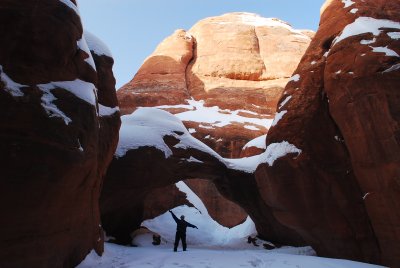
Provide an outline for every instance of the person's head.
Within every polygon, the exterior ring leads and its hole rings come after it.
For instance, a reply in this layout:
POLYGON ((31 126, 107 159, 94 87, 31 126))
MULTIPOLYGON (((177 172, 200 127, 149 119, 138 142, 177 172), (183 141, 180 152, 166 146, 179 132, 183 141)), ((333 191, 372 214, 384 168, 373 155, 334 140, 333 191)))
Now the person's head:
POLYGON ((180 219, 183 220, 184 220, 185 216, 183 215, 181 215, 180 219))

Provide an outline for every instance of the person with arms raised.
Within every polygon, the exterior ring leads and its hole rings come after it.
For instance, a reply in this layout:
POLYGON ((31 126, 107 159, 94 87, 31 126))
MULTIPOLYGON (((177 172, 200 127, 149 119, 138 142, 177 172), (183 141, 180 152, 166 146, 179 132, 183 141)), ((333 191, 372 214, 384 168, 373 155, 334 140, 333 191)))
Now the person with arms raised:
POLYGON ((177 224, 177 228, 176 233, 174 245, 174 252, 176 252, 179 244, 179 240, 182 240, 182 243, 183 251, 186 251, 187 246, 186 241, 186 228, 189 227, 198 229, 198 227, 184 220, 184 215, 181 216, 180 219, 176 217, 176 216, 170 209, 169 211, 177 224))

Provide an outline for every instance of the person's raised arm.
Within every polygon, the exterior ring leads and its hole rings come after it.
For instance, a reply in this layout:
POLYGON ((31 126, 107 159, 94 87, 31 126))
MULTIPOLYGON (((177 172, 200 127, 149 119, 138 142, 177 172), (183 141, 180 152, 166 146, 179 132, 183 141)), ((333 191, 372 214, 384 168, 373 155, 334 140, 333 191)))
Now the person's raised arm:
POLYGON ((185 221, 188 227, 194 228, 198 229, 198 227, 190 223, 185 221))
POLYGON ((174 213, 170 210, 169 211, 171 214, 176 223, 178 223, 178 219, 174 213))

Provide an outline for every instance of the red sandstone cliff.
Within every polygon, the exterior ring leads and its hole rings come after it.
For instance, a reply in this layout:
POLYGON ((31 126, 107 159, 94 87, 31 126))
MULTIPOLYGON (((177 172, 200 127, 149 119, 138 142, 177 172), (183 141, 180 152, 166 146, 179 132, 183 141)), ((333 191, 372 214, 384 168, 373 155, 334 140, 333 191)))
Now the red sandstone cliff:
POLYGON ((94 36, 89 43, 83 31, 78 11, 73 1, 1 1, 0 6, 0 35, 2 39, 0 46, 0 170, 0 207, 2 214, 0 221, 2 232, 0 240, 0 267, 75 267, 93 248, 100 254, 103 249, 102 232, 98 202, 103 176, 117 146, 120 121, 115 90, 115 82, 112 72, 113 61, 110 55, 104 54, 97 47, 98 42, 94 36))
POLYGON ((320 27, 306 53, 294 74, 292 81, 287 86, 279 104, 278 114, 275 118, 276 124, 268 133, 267 147, 287 141, 298 149, 301 153, 288 155, 272 164, 266 163, 259 167, 256 173, 257 181, 264 200, 274 211, 278 221, 300 233, 305 240, 315 248, 320 255, 353 259, 384 264, 393 267, 399 267, 400 259, 398 227, 400 223, 399 175, 400 169, 399 109, 400 105, 400 70, 399 66, 400 52, 400 1, 372 1, 327 1, 322 12, 320 27))
MULTIPOLYGON (((207 18, 198 22, 188 31, 178 30, 163 41, 145 61, 131 82, 122 87, 118 92, 122 114, 130 113, 138 107, 159 107, 175 114, 182 120, 192 135, 202 141, 225 157, 239 157, 243 146, 249 141, 266 133, 271 123, 277 102, 287 82, 311 40, 312 32, 295 30, 288 23, 275 19, 269 19, 248 13, 231 13, 216 17, 207 18)), ((197 180, 188 184, 205 202, 210 213, 217 221, 225 226, 232 227, 244 221, 247 215, 242 209, 219 195, 212 184, 203 180, 197 180)), ((247 157, 260 151, 252 149, 251 154, 246 153, 247 157)))

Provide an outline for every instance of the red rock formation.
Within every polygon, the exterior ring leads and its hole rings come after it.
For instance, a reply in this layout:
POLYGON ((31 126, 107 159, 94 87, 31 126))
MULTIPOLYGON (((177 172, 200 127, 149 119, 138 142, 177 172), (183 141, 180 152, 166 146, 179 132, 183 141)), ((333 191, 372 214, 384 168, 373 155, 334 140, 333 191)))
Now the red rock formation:
POLYGON ((248 142, 242 149, 240 157, 249 157, 261 154, 264 152, 265 152, 266 146, 266 135, 262 135, 262 136, 256 138, 248 142))
POLYGON ((164 188, 185 178, 200 178, 212 181, 223 196, 242 207, 254 220, 260 236, 276 242, 282 242, 286 244, 303 245, 303 242, 299 235, 277 222, 270 210, 263 202, 257 190, 257 186, 253 174, 238 168, 234 162, 230 164, 205 145, 192 137, 178 119, 163 111, 151 108, 142 108, 137 110, 131 115, 122 117, 123 122, 120 133, 120 140, 116 154, 107 172, 100 200, 103 226, 108 235, 115 237, 117 242, 123 244, 129 244, 131 239, 130 233, 138 227, 150 214, 144 210, 149 208, 148 199, 158 199, 155 206, 150 205, 152 210, 151 217, 163 213, 170 207, 165 205, 173 205, 183 201, 173 202, 164 196, 154 197, 154 189, 159 193, 164 188), (169 204, 160 205, 160 199, 169 204))
POLYGON ((294 30, 288 24, 277 19, 267 19, 251 13, 231 13, 216 17, 207 18, 197 23, 187 32, 179 30, 164 40, 146 60, 132 81, 121 88, 118 92, 122 114, 130 113, 140 106, 150 107, 164 105, 163 109, 178 115, 188 128, 192 128, 196 131, 193 135, 225 157, 239 157, 241 149, 249 140, 266 133, 269 124, 267 119, 271 118, 283 89, 308 45, 310 41, 311 32, 294 30), (206 114, 211 112, 218 116, 231 114, 241 118, 232 118, 230 122, 222 124, 217 122, 226 119, 208 118, 206 114), (186 118, 181 112, 202 109, 200 116, 186 114, 186 118), (204 100, 204 105, 192 101, 192 105, 187 105, 190 98, 197 100, 204 100), (219 106, 213 110, 206 107, 219 106))
POLYGON ((247 217, 247 213, 243 209, 239 207, 234 203, 224 198, 218 191, 214 183, 208 180, 196 179, 190 179, 183 182, 188 185, 192 191, 194 191, 197 195, 203 202, 208 209, 208 212, 212 218, 222 225, 231 228, 235 226, 244 222, 247 217))
POLYGON ((0 208, 2 212, 0 223, 2 230, 0 241, 0 267, 75 267, 92 248, 101 254, 102 244, 98 204, 102 174, 107 166, 116 145, 119 120, 118 116, 114 117, 112 125, 98 118, 95 88, 99 87, 100 104, 116 104, 115 90, 111 70, 112 60, 108 58, 93 58, 86 43, 76 6, 70 1, 1 1, 0 6, 0 33, 3 41, 0 45, 0 102, 1 106, 0 121, 0 168, 2 172, 0 178, 0 208), (105 99, 112 99, 115 103, 108 103, 105 99), (100 134, 108 140, 99 139, 100 134))
MULTIPOLYGON (((293 30, 287 23, 274 19, 266 19, 254 14, 244 13, 234 13, 216 17, 208 18, 199 22, 188 31, 178 30, 172 35, 164 40, 145 61, 132 81, 121 88, 118 92, 122 114, 130 113, 140 106, 152 107, 157 106, 175 114, 182 120, 193 136, 202 141, 225 157, 236 158, 240 156, 242 147, 249 141, 266 133, 271 122, 277 101, 285 85, 299 61, 310 41, 311 32, 293 30)), ((212 189, 211 184, 197 181, 197 186, 192 185, 196 193, 203 196, 208 209, 216 221, 230 227, 244 220, 245 216, 242 210, 221 197, 212 198, 202 194, 195 189, 212 189), (231 209, 220 210, 220 204, 228 205, 231 209)))
POLYGON ((267 147, 285 140, 297 147, 302 153, 289 154, 273 163, 265 164, 257 169, 257 181, 264 200, 272 209, 279 222, 297 231, 320 255, 379 263, 393 267, 399 267, 400 259, 398 227, 400 223, 399 200, 400 187, 397 178, 400 170, 399 127, 400 74, 399 61, 400 3, 396 1, 372 1, 330 1, 324 8, 319 29, 280 101, 280 108, 275 120, 279 122, 268 132, 267 147))
MULTIPOLYGON (((93 212, 96 218, 100 218, 99 202, 102 183, 108 167, 112 159, 118 143, 118 134, 121 123, 115 87, 116 82, 112 70, 112 68, 114 61, 111 54, 106 45, 96 37, 88 32, 85 32, 85 36, 96 66, 97 76, 97 83, 96 83, 98 102, 99 116, 98 120, 99 120, 98 161, 97 165, 98 171, 98 179, 92 190, 93 194, 92 202, 93 206, 93 212)), ((97 245, 96 252, 100 255, 103 251, 103 244, 96 241, 97 245)), ((99 235, 95 236, 103 241, 103 229, 99 225, 99 235)))
POLYGON ((190 98, 187 89, 185 74, 187 66, 193 55, 193 38, 183 30, 177 30, 174 34, 164 40, 156 49, 151 56, 147 58, 135 76, 133 80, 118 91, 118 96, 122 114, 131 114, 137 107, 141 106, 148 107, 167 104, 171 105, 183 103, 185 99, 190 98))

